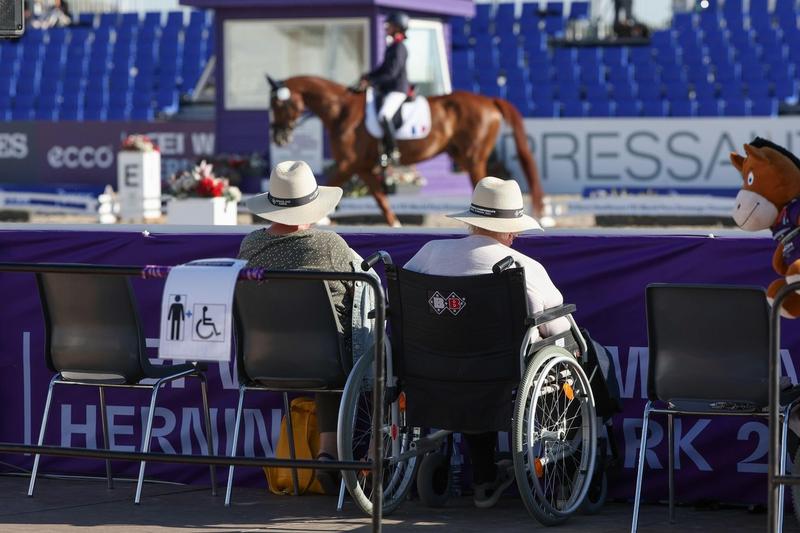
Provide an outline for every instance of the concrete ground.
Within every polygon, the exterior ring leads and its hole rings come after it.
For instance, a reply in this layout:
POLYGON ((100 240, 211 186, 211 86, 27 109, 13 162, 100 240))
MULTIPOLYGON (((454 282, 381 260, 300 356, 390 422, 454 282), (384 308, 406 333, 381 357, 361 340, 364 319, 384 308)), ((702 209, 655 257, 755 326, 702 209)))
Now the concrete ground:
MULTIPOLYGON (((232 508, 225 508, 223 490, 214 498, 206 487, 151 483, 145 484, 141 506, 132 504, 135 484, 118 480, 114 490, 107 490, 104 480, 38 479, 35 497, 26 497, 28 477, 2 476, 0 480, 0 532, 40 532, 57 533, 79 530, 126 532, 200 531, 205 532, 273 532, 340 531, 371 532, 371 521, 347 499, 343 512, 337 513, 334 498, 318 496, 291 497, 270 495, 265 489, 235 488, 232 508)), ((517 532, 542 527, 528 516, 519 499, 505 498, 492 510, 474 509, 470 498, 458 498, 442 509, 428 509, 416 501, 406 502, 399 510, 384 520, 384 530, 388 532, 517 532)), ((760 532, 766 530, 766 514, 739 508, 704 510, 687 507, 678 507, 676 524, 669 525, 666 505, 647 505, 642 508, 640 531, 650 533, 696 531, 711 532, 760 532)), ((609 503, 600 514, 592 516, 576 516, 555 530, 562 533, 583 532, 621 532, 629 530, 632 507, 629 503, 609 503)), ((800 531, 792 516, 787 514, 786 531, 800 531)))

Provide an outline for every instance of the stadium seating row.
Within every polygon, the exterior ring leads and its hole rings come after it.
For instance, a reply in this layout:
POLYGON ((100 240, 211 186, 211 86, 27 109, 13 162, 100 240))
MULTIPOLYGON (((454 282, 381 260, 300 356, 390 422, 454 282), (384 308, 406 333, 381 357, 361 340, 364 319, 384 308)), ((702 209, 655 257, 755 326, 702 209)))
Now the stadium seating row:
POLYGON ((213 24, 205 12, 192 11, 186 25, 183 12, 168 13, 164 17, 161 12, 146 13, 142 19, 135 13, 110 13, 82 15, 77 26, 44 30, 30 30, 18 41, 0 42, 0 116, 8 120, 152 120, 158 115, 170 115, 178 112, 181 95, 192 92, 213 50, 213 24))
POLYGON ((480 4, 474 19, 453 18, 453 88, 508 98, 525 114, 533 116, 577 116, 595 116, 602 113, 687 116, 704 115, 778 114, 781 102, 793 104, 798 100, 797 74, 800 69, 800 30, 797 25, 796 0, 776 0, 771 12, 767 0, 750 0, 747 12, 741 0, 728 0, 723 3, 710 0, 708 8, 698 13, 676 13, 669 29, 654 32, 650 44, 642 46, 612 46, 560 47, 548 46, 548 39, 563 35, 547 26, 546 18, 556 16, 565 22, 589 15, 582 6, 565 18, 561 2, 524 3, 519 13, 514 13, 515 4, 480 4))

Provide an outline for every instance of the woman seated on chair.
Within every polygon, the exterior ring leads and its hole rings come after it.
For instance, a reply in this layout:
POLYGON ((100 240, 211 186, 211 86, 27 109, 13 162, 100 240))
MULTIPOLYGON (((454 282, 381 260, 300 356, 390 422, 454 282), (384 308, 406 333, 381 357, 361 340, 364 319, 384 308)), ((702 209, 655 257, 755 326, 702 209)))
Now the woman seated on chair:
MULTIPOLYGON (((493 177, 485 177, 476 185, 469 210, 448 216, 468 224, 470 235, 466 238, 430 241, 419 250, 403 268, 425 274, 452 276, 467 276, 490 273, 496 263, 509 256, 525 270, 528 307, 530 315, 563 304, 563 298, 540 263, 510 248, 515 237, 521 232, 542 229, 536 220, 524 214, 522 194, 515 180, 506 181, 493 177)), ((495 505, 502 493, 514 480, 510 464, 495 464, 494 458, 497 432, 487 432, 478 434, 465 434, 473 469, 474 503, 477 507, 486 508, 495 505)), ((543 337, 559 334, 570 329, 569 321, 563 317, 538 327, 543 337)))
MULTIPOLYGON (((286 161, 279 164, 273 169, 269 183, 269 192, 255 196, 246 203, 251 212, 272 222, 268 228, 257 230, 246 236, 240 245, 239 258, 248 260, 248 266, 280 270, 308 270, 352 272, 361 259, 338 234, 312 227, 335 209, 343 193, 342 188, 318 186, 311 168, 304 161, 286 161)), ((353 302, 358 300, 353 283, 341 281, 326 281, 342 328, 344 357, 351 357, 353 348, 360 349, 360 340, 353 342, 354 332, 360 334, 359 322, 363 317, 353 315, 353 302)), ((337 456, 336 433, 340 394, 318 393, 316 397, 317 417, 320 434, 319 460, 335 460, 337 456)), ((326 493, 335 494, 338 488, 334 472, 317 470, 316 475, 326 493)))

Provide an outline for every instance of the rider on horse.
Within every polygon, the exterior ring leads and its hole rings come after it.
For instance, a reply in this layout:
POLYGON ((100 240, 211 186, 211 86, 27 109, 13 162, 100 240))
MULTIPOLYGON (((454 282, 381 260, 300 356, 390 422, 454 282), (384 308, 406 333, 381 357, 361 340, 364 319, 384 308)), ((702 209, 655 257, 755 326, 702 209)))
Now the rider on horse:
POLYGON ((388 16, 385 27, 389 42, 385 52, 383 62, 372 71, 362 76, 359 87, 364 90, 368 85, 372 85, 383 97, 383 102, 377 116, 383 130, 383 154, 381 158, 381 166, 386 167, 390 163, 395 164, 399 163, 400 155, 395 138, 395 130, 392 119, 408 97, 410 88, 406 71, 406 64, 408 52, 403 42, 406 38, 410 18, 403 12, 394 12, 388 16))

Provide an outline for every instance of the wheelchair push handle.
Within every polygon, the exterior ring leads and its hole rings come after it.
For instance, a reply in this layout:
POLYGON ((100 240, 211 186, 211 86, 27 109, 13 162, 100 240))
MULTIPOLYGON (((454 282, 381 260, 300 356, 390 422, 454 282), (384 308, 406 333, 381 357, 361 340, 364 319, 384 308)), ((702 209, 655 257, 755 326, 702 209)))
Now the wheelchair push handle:
POLYGON ((362 271, 368 271, 380 260, 386 265, 392 265, 393 263, 392 259, 388 252, 380 250, 372 254, 362 261, 361 265, 362 271))
POLYGON ((508 256, 503 259, 497 262, 492 268, 493 274, 499 274, 514 265, 514 260, 512 256, 508 256))

